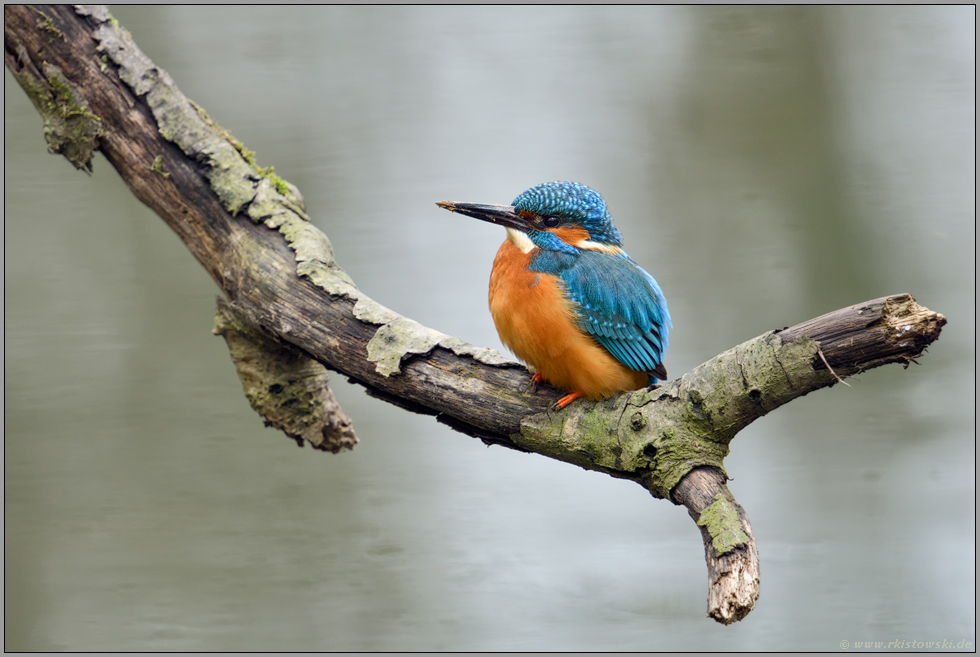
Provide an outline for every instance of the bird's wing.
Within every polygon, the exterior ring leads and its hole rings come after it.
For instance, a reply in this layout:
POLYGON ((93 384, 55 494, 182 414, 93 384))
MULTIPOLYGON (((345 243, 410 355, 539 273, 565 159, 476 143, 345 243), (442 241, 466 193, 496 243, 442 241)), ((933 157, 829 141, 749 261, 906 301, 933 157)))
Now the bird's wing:
POLYGON ((654 278, 626 256, 585 250, 576 258, 575 263, 560 273, 570 297, 575 304, 581 327, 590 334, 619 361, 634 371, 646 372, 664 381, 667 375, 661 361, 668 346, 668 332, 671 322, 664 295, 654 278))

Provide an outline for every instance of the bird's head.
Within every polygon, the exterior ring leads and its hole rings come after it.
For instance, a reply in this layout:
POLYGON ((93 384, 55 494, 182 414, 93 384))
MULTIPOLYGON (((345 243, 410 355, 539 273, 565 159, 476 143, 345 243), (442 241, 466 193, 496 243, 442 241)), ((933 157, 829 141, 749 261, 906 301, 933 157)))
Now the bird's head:
POLYGON ((443 201, 436 204, 448 210, 500 225, 525 236, 538 248, 554 250, 587 249, 618 252, 622 243, 621 235, 614 225, 601 195, 583 184, 572 182, 552 182, 533 187, 520 194, 510 206, 461 203, 443 201))

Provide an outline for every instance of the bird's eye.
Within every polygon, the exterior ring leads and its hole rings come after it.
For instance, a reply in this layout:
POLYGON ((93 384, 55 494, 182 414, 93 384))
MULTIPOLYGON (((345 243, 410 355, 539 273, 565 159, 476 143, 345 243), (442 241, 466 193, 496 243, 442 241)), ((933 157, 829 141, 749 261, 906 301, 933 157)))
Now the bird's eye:
POLYGON ((542 222, 545 227, 550 228, 555 228, 561 224, 561 220, 555 216, 544 216, 542 222))

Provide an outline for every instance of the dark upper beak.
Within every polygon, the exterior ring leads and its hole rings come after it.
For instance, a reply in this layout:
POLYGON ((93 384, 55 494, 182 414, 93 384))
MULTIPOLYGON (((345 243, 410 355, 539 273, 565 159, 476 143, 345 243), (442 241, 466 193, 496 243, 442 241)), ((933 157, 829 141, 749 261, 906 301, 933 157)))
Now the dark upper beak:
POLYGON ((461 203, 445 201, 435 203, 441 208, 509 228, 513 228, 525 232, 530 228, 529 223, 517 214, 513 206, 477 204, 471 203, 461 203))

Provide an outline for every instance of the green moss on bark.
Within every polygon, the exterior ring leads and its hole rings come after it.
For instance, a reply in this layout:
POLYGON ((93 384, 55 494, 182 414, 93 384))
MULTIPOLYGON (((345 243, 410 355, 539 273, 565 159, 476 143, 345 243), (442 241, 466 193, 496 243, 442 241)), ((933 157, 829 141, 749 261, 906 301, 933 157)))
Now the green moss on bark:
POLYGON ((724 462, 732 438, 746 425, 777 406, 811 388, 806 379, 831 375, 814 372, 810 364, 816 355, 816 343, 806 339, 785 345, 771 333, 747 342, 707 362, 677 380, 601 402, 578 400, 560 412, 551 411, 524 418, 520 435, 512 437, 517 444, 557 459, 638 481, 656 497, 669 498, 673 489, 689 471, 707 465, 725 473, 724 462))
POLYGON ((92 113, 85 98, 64 76, 59 68, 44 61, 41 72, 27 66, 19 72, 11 71, 40 114, 44 123, 43 132, 50 153, 63 155, 76 168, 92 172, 92 154, 98 146, 98 140, 102 133, 101 118, 92 113))
POLYGON ((159 174, 164 178, 169 178, 170 174, 163 169, 162 163, 163 155, 157 155, 149 167, 148 166, 149 170, 159 174))
POLYGON ((742 545, 746 545, 749 541, 737 512, 734 502, 719 493, 714 497, 714 501, 702 511, 696 525, 706 528, 712 539, 712 546, 719 555, 723 555, 742 545))
POLYGON ((64 40, 65 37, 63 32, 55 26, 53 20, 45 13, 30 5, 27 5, 29 8, 40 16, 36 21, 38 28, 49 33, 50 34, 49 43, 50 43, 58 39, 64 40))

